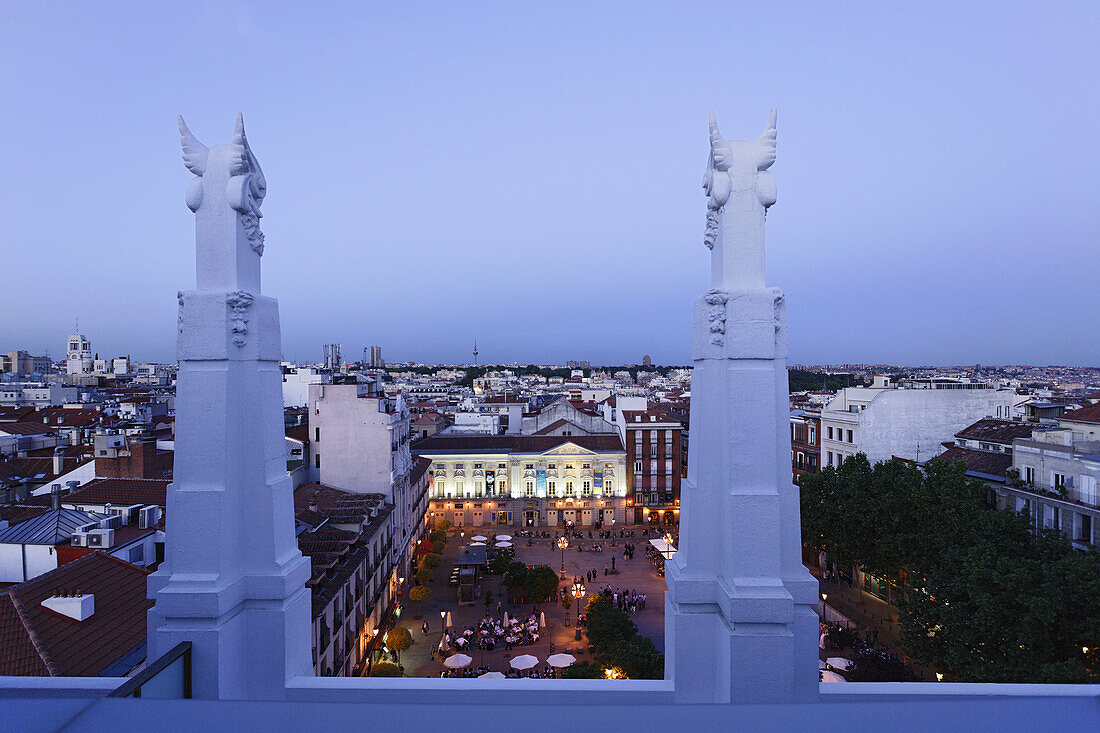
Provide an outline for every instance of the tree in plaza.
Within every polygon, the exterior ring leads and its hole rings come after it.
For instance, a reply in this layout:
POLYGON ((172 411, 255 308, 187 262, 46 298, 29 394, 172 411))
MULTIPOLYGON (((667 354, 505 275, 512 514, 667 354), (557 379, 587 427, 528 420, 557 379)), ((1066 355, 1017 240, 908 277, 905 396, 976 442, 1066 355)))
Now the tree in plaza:
POLYGON ((439 566, 442 562, 442 555, 433 552, 433 553, 426 554, 421 562, 422 567, 433 569, 439 566))
POLYGON ((429 585, 434 580, 435 572, 430 568, 426 567, 422 567, 415 573, 415 582, 421 586, 429 585))
MULTIPOLYGON (((421 583, 412 588, 409 593, 409 598, 418 604, 416 618, 422 618, 422 604, 431 599, 431 590, 425 584, 421 583)), ((430 570, 426 570, 417 572, 418 583, 420 583, 419 577, 422 572, 432 573, 430 570)))
POLYGON ((494 597, 492 590, 486 589, 484 595, 484 603, 487 615, 489 614, 491 605, 494 597))
POLYGON ((528 568, 523 562, 517 561, 513 561, 507 566, 502 583, 509 591, 509 598, 510 602, 514 603, 522 599, 527 580, 528 572, 528 568))
POLYGON ((515 552, 513 548, 504 548, 496 551, 493 556, 488 562, 487 569, 490 574, 497 575, 503 575, 507 570, 510 565, 515 559, 515 552))
POLYGON ((386 661, 381 661, 373 664, 371 671, 370 676, 375 677, 401 677, 402 673, 397 664, 386 661))
POLYGON ((452 525, 450 521, 442 517, 441 517, 436 521, 435 526, 436 530, 440 531, 445 532, 450 529, 452 525))
POLYGON ((606 676, 602 669, 592 662, 586 661, 577 661, 562 670, 562 677, 568 679, 602 679, 606 676))
POLYGON ((386 646, 391 650, 395 652, 395 657, 399 659, 401 652, 410 648, 413 643, 413 639, 409 630, 403 627, 398 626, 386 632, 385 639, 386 646))
POLYGON ((551 601, 556 593, 560 582, 558 575, 548 565, 529 568, 524 585, 524 593, 526 600, 537 605, 541 603, 551 601))
POLYGON ((428 539, 434 544, 439 543, 446 543, 446 532, 442 530, 435 530, 428 535, 428 539))
POLYGON ((568 592, 563 595, 561 602, 562 606, 566 613, 566 622, 568 623, 569 616, 569 612, 571 608, 573 601, 573 597, 571 593, 568 592))
POLYGON ((612 605, 609 594, 605 592, 592 595, 586 604, 587 631, 589 642, 596 650, 596 663, 601 668, 612 668, 620 670, 625 677, 633 679, 661 679, 664 674, 664 658, 650 639, 638 635, 636 625, 621 611, 612 605))
POLYGON ((895 460, 871 466, 862 453, 845 461, 840 468, 825 467, 820 474, 801 476, 803 541, 824 551, 835 562, 862 566, 866 571, 888 578, 909 579, 899 588, 900 641, 911 658, 933 666, 952 680, 992 682, 1100 682, 1099 661, 1081 650, 1100 646, 1100 553, 1077 552, 1057 530, 1033 534, 1028 517, 987 507, 985 485, 967 478, 963 463, 933 460, 922 466, 895 460))

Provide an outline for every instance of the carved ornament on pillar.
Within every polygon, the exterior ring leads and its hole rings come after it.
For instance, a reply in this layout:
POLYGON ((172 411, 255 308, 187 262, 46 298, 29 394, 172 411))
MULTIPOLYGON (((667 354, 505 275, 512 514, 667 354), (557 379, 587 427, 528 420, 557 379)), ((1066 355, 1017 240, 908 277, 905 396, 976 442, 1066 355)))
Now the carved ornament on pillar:
POLYGON ((711 343, 717 346, 724 346, 726 312, 726 304, 728 300, 728 293, 715 289, 707 292, 704 297, 705 301, 709 306, 707 315, 710 333, 712 334, 711 343))
POLYGON ((183 291, 177 291, 178 310, 177 321, 177 327, 178 333, 182 334, 184 330, 184 316, 183 312, 184 306, 184 296, 183 291))
POLYGON ((231 310, 232 340, 237 347, 243 347, 247 342, 246 336, 248 332, 247 324, 249 319, 248 310, 252 305, 254 299, 252 295, 244 291, 238 291, 228 295, 226 301, 231 310))
MULTIPOLYGON (((233 150, 229 160, 230 176, 226 185, 226 195, 229 205, 236 211, 254 252, 262 256, 264 249, 264 236, 258 223, 262 215, 260 207, 266 194, 266 180, 257 160, 248 143, 244 129, 242 116, 238 114, 232 139, 230 145, 233 150)), ((209 158, 209 149, 194 137, 180 116, 178 121, 185 165, 197 177, 189 184, 186 194, 186 203, 194 213, 202 206, 204 197, 202 181, 209 158)))
POLYGON ((725 140, 720 134, 713 111, 709 119, 710 152, 702 186, 707 197, 707 214, 704 241, 705 246, 712 251, 712 286, 720 290, 753 289, 763 287, 763 225, 766 209, 776 202, 776 181, 767 170, 775 161, 777 109, 773 108, 766 128, 754 142, 725 140))

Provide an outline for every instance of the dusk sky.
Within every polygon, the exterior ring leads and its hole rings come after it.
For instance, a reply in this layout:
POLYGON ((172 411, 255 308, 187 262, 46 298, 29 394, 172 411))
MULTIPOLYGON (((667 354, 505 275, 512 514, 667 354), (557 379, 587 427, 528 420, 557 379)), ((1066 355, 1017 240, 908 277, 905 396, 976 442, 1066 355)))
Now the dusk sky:
POLYGON ((0 347, 61 356, 75 320, 101 357, 129 354, 138 362, 175 360, 176 290, 194 288, 194 217, 183 201, 190 174, 181 162, 176 114, 208 145, 228 142, 239 110, 265 174, 263 292, 280 300, 285 358, 317 361, 324 342, 339 342, 349 360, 378 343, 388 361, 466 362, 476 338, 482 362, 591 363, 688 363, 692 301, 708 288, 710 257, 702 242, 708 110, 714 109, 725 138, 752 140, 778 106, 777 203, 767 215, 768 282, 786 292, 792 362, 1100 364, 1098 168, 1100 164, 1100 3, 895 3, 742 3, 563 2, 435 3, 4 3, 0 16, 0 231, 3 243, 0 347))

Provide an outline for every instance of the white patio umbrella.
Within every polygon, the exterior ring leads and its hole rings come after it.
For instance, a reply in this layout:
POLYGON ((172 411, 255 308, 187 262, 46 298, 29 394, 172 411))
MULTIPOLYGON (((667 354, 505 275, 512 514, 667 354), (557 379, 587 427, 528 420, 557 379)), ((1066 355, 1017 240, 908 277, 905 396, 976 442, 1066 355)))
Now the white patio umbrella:
POLYGON ((513 546, 512 542, 504 541, 502 542, 498 542, 496 546, 499 548, 508 548, 513 546))
POLYGON ((838 673, 827 670, 821 670, 820 673, 822 682, 830 683, 841 682, 848 682, 845 678, 838 673))
POLYGON ((482 547, 486 546, 484 542, 477 541, 469 543, 471 547, 482 547))
POLYGON ((852 665, 851 661, 845 658, 834 657, 826 659, 826 664, 835 669, 846 671, 852 665))
POLYGON ((546 623, 545 612, 540 612, 539 621, 539 627, 545 629, 546 627, 546 623))
POLYGON ((546 661, 551 666, 558 668, 562 668, 567 667, 576 662, 576 658, 569 654, 559 653, 550 656, 546 661))
POLYGON ((511 535, 504 534, 496 535, 495 539, 499 541, 510 541, 513 539, 511 535))
POLYGON ((450 669, 455 669, 468 666, 473 661, 472 657, 462 653, 458 653, 447 658, 443 664, 450 669))
POLYGON ((509 622, 509 616, 507 612, 505 612, 503 616, 503 626, 506 628, 509 622))
POLYGON ((479 675, 479 678, 496 679, 502 679, 506 677, 503 673, 496 671, 491 671, 479 675))
POLYGON ((484 542, 488 539, 486 536, 480 535, 476 535, 472 537, 471 536, 471 540, 475 542, 484 542))
POLYGON ((526 655, 521 655, 511 660, 510 665, 513 669, 520 670, 525 670, 530 669, 538 664, 538 659, 532 655, 524 654, 526 655))

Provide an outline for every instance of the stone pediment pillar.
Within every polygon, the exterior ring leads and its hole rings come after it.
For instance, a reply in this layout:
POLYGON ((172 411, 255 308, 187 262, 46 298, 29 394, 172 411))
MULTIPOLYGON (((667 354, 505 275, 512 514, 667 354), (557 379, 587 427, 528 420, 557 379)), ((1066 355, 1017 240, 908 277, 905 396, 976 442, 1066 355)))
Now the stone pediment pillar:
POLYGON ((148 614, 148 659, 155 659, 183 640, 192 642, 193 694, 198 699, 275 699, 283 697, 288 678, 311 675, 311 596, 305 587, 311 564, 299 551, 295 537, 292 485, 286 471, 282 395, 280 324, 277 301, 260 293, 260 259, 265 245, 258 221, 266 184, 239 117, 231 144, 205 148, 179 120, 185 163, 194 176, 187 190, 186 204, 196 214, 197 288, 178 294, 178 361, 174 479, 167 493, 166 560, 148 580, 148 593, 157 602, 148 614))
POLYGON ((781 291, 763 285, 763 212, 774 200, 774 178, 760 176, 774 159, 774 111, 768 128, 756 143, 722 140, 711 117, 712 158, 704 184, 708 194, 707 245, 718 252, 712 259, 712 289, 698 298, 694 308, 691 448, 680 508, 680 548, 666 567, 666 675, 674 678, 676 700, 686 702, 792 702, 818 699, 817 651, 818 647, 817 583, 801 563, 799 495, 791 481, 785 302, 781 291))

